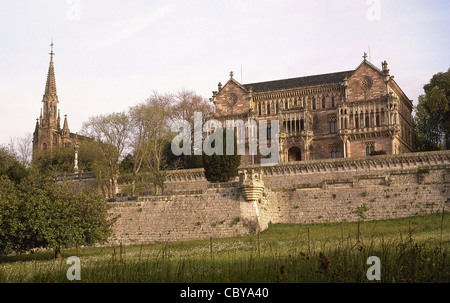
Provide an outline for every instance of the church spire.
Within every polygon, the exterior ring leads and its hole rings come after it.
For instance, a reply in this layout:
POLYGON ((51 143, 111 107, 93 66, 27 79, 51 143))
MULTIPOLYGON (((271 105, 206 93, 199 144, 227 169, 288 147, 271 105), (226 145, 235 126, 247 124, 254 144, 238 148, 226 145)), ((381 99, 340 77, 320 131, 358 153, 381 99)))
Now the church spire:
POLYGON ((65 116, 62 132, 62 136, 65 137, 69 137, 70 135, 70 133, 68 125, 67 115, 65 115, 65 116))
POLYGON ((46 86, 45 91, 45 95, 55 95, 57 94, 56 89, 55 74, 54 70, 53 55, 54 57, 53 47, 54 45, 52 40, 51 46, 50 58, 50 62, 49 67, 47 78, 46 86))

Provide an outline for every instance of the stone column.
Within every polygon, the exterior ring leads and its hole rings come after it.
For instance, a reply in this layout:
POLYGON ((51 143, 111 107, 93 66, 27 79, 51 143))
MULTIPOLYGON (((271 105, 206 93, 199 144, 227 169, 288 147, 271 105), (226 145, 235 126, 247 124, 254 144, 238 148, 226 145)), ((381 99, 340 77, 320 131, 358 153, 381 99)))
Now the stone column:
POLYGON ((79 148, 78 144, 75 144, 75 149, 74 166, 74 170, 73 168, 74 173, 78 173, 79 172, 78 161, 78 152, 79 148))

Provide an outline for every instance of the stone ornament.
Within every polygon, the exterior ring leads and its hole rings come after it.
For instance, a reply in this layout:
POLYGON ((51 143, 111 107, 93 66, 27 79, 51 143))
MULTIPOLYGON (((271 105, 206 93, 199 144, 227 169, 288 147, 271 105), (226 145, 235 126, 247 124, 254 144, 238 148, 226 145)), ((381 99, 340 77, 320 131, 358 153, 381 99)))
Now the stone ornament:
POLYGON ((372 78, 368 76, 364 76, 361 81, 361 86, 364 91, 366 91, 370 89, 372 87, 373 83, 373 82, 372 78))

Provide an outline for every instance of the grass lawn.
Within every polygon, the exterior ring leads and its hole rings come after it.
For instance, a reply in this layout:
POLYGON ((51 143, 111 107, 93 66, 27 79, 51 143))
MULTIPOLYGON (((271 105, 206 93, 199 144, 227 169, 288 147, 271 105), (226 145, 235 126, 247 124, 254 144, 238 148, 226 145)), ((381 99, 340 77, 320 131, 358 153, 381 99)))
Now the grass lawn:
POLYGON ((53 251, 42 251, 36 254, 27 254, 0 257, 0 282, 38 283, 69 282, 65 274, 71 265, 66 265, 67 257, 78 255, 81 261, 81 283, 149 282, 158 283, 203 283, 218 282, 223 283, 332 282, 375 283, 367 279, 366 274, 373 263, 367 264, 367 260, 371 255, 380 258, 381 283, 404 282, 450 282, 450 213, 400 219, 366 222, 359 223, 359 242, 358 238, 358 223, 352 222, 301 225, 297 224, 273 224, 266 230, 258 234, 231 238, 169 243, 163 243, 117 247, 90 247, 62 250, 63 259, 55 261, 53 251))

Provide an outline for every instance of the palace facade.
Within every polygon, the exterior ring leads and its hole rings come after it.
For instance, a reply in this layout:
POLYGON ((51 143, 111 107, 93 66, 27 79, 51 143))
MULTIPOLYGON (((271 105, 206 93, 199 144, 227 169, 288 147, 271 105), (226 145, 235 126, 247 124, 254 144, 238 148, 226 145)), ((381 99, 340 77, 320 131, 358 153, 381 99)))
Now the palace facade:
MULTIPOLYGON (((415 151, 412 118, 413 104, 394 80, 388 68, 388 63, 384 61, 380 70, 366 59, 368 55, 364 54, 362 63, 354 70, 318 75, 248 84, 240 84, 230 72, 230 78, 225 85, 219 84, 211 100, 215 106, 215 118, 223 123, 227 120, 266 120, 270 129, 271 121, 278 120, 279 126, 279 162, 285 162, 335 158, 347 158, 368 156, 375 151, 383 151, 387 154, 397 154, 415 151)), ((258 148, 258 155, 252 156, 247 152, 241 159, 241 164, 260 164, 261 156, 258 148)), ((246 149, 248 152, 248 136, 246 149)))

